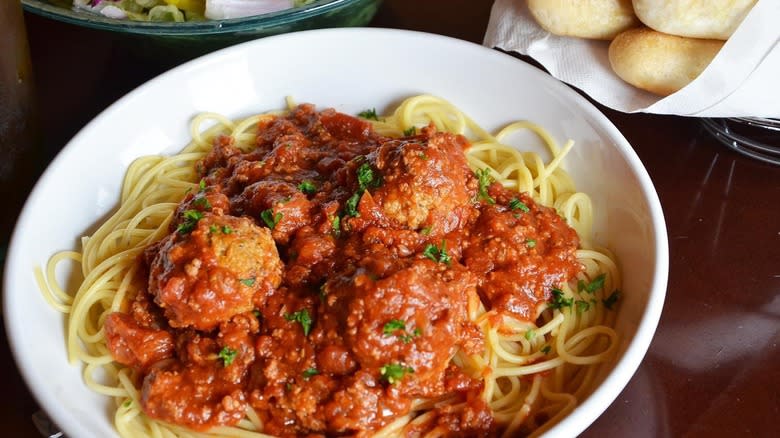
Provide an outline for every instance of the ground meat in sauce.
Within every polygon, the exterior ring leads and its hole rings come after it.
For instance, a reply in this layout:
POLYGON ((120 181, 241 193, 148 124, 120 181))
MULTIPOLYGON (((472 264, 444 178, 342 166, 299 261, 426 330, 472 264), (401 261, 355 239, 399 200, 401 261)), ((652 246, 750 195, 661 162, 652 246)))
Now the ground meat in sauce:
POLYGON ((200 330, 210 330, 237 314, 250 311, 263 301, 265 295, 281 283, 282 265, 268 229, 259 226, 247 218, 238 218, 225 215, 218 216, 207 212, 195 223, 190 225, 193 229, 186 233, 180 228, 163 239, 151 261, 148 291, 163 310, 171 326, 179 328, 191 327, 200 330))
POLYGON ((407 413, 417 398, 455 397, 465 408, 456 411, 442 406, 422 428, 437 428, 456 436, 493 436, 498 431, 488 406, 478 398, 483 383, 466 375, 449 360, 458 350, 477 355, 483 348, 482 333, 468 318, 469 306, 482 301, 486 307, 533 321, 538 306, 549 298, 550 288, 559 286, 581 269, 574 256, 578 243, 576 233, 551 209, 537 205, 525 195, 513 194, 496 184, 489 187, 494 204, 479 197, 479 183, 467 165, 463 151, 469 144, 463 137, 424 128, 419 134, 398 139, 381 137, 365 121, 330 110, 316 112, 312 105, 299 105, 288 115, 259 121, 256 149, 242 153, 227 136, 215 139, 213 150, 196 165, 202 179, 199 188, 186 196, 177 209, 168 236, 147 249, 141 262, 148 277, 126 312, 110 314, 105 325, 109 348, 117 361, 138 370, 142 378, 142 407, 149 416, 199 430, 238 423, 250 405, 264 424, 264 433, 285 436, 316 435, 365 435, 407 413), (529 208, 518 212, 515 197, 529 208))
POLYGON ((463 254, 464 264, 481 278, 478 290, 489 308, 507 312, 526 320, 536 320, 538 305, 550 299, 552 288, 559 286, 575 275, 581 268, 575 254, 579 240, 575 231, 552 209, 537 205, 525 194, 512 193, 497 184, 490 186, 490 194, 497 200, 496 204, 483 206, 481 213, 468 238, 463 254))

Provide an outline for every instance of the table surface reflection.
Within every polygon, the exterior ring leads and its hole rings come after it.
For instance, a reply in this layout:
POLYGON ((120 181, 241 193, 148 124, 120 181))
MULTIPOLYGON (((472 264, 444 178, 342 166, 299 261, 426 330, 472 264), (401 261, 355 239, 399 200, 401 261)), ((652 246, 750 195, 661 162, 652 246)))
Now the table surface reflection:
MULTIPOLYGON (((588 437, 661 437, 780 436, 780 209, 780 167, 754 161, 725 148, 703 130, 700 121, 691 118, 621 113, 597 105, 628 139, 647 168, 659 194, 667 222, 671 262, 668 292, 663 314, 650 350, 632 380, 605 413, 582 435, 588 437)), ((41 167, 90 119, 124 94, 163 71, 165 67, 134 57, 101 33, 70 26, 27 14, 26 20, 38 96, 40 123, 45 129, 41 167)), ((480 43, 487 25, 491 2, 484 0, 385 0, 372 26, 419 30, 441 34, 480 43)), ((0 416, 4 437, 40 437, 30 418, 39 408, 16 369, 3 334, 0 344, 5 391, 0 416)), ((6 209, 2 214, 8 219, 19 212, 6 209)), ((24 180, 16 187, 28 187, 31 180, 24 180)), ((10 230, 2 230, 4 241, 10 230)))

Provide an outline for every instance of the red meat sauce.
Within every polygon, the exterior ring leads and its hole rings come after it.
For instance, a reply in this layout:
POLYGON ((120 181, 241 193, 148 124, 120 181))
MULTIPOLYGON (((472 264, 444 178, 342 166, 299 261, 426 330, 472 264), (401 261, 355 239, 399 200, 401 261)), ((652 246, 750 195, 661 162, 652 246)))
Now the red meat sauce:
POLYGON ((582 269, 575 258, 578 236, 552 209, 535 204, 527 195, 510 192, 495 182, 480 192, 479 181, 465 163, 464 149, 470 145, 464 137, 425 128, 419 134, 397 139, 376 135, 368 122, 330 110, 318 112, 310 105, 299 105, 289 114, 259 123, 255 150, 240 152, 228 137, 217 138, 212 151, 197 166, 203 182, 180 203, 168 236, 145 250, 140 289, 124 311, 111 314, 104 323, 108 346, 116 361, 138 370, 143 410, 153 418, 199 430, 238 423, 250 405, 259 415, 266 433, 284 436, 365 436, 410 411, 414 399, 456 398, 465 409, 442 407, 424 427, 441 427, 451 435, 488 436, 499 432, 488 406, 480 399, 481 381, 467 376, 449 360, 456 352, 479 353, 484 347, 481 331, 468 318, 469 301, 481 300, 487 308, 532 320, 539 305, 550 298, 551 291, 582 269))

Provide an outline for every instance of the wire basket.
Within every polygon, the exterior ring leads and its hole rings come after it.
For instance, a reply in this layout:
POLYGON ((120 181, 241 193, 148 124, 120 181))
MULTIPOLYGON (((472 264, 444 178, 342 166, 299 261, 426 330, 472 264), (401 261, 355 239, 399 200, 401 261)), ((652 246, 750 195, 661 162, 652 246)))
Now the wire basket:
POLYGON ((703 126, 723 144, 736 151, 752 158, 780 166, 780 119, 751 117, 734 117, 736 118, 702 119, 703 126))

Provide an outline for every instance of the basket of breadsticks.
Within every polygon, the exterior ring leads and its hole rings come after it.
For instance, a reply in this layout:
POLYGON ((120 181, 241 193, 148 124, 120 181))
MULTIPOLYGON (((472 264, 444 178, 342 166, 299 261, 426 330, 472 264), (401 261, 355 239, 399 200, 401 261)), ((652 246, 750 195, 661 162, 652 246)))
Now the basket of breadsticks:
POLYGON ((557 78, 576 87, 603 105, 624 112, 642 112, 703 117, 757 117, 780 118, 780 25, 780 0, 496 0, 493 6, 484 45, 529 56, 557 78))

